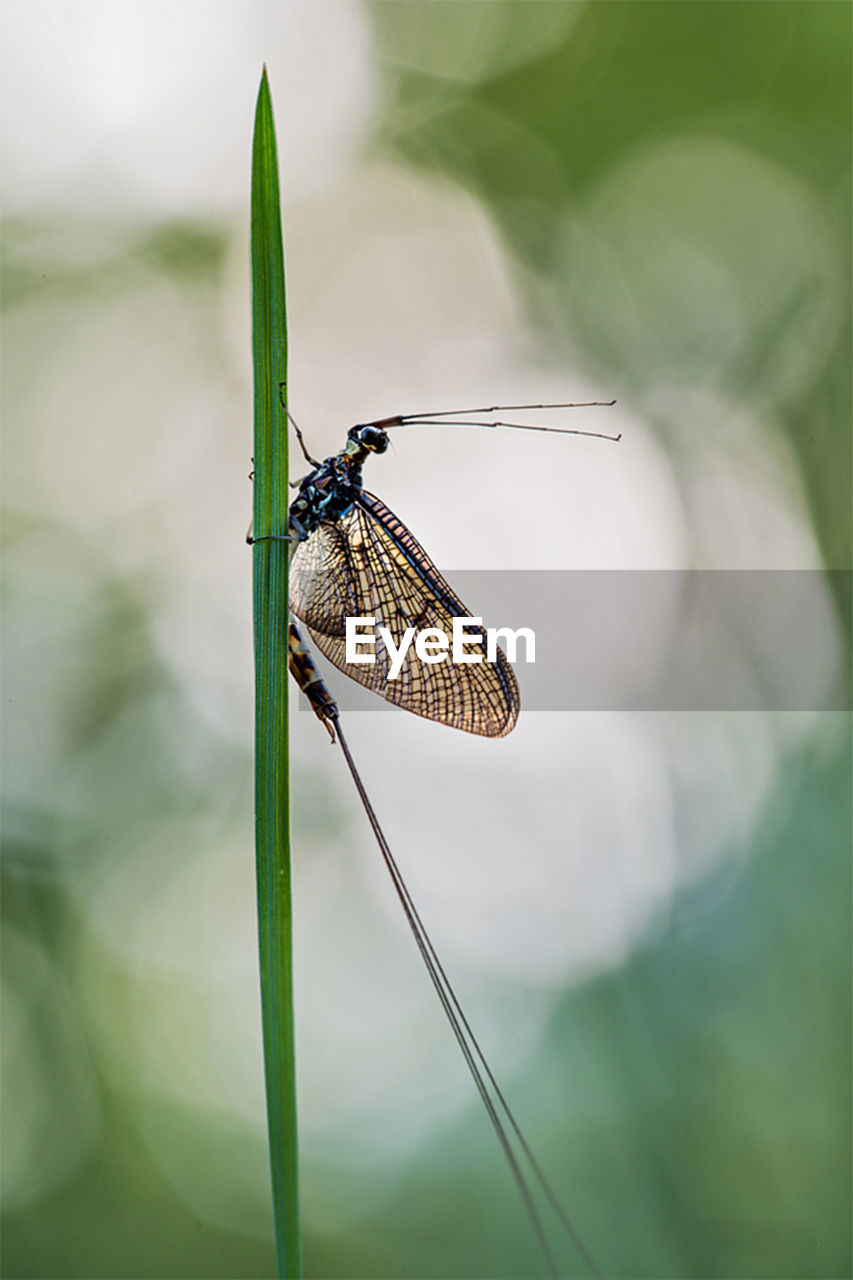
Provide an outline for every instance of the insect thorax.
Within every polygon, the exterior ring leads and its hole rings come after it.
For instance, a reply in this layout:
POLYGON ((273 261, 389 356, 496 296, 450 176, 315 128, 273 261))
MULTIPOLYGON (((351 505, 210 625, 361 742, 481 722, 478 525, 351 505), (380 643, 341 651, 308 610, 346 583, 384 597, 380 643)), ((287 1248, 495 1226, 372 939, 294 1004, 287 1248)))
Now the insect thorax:
POLYGON ((325 460, 317 469, 302 480, 299 493, 290 508, 290 517, 295 520, 305 533, 312 533, 323 520, 333 521, 342 518, 350 511, 361 490, 361 467, 339 454, 325 460))

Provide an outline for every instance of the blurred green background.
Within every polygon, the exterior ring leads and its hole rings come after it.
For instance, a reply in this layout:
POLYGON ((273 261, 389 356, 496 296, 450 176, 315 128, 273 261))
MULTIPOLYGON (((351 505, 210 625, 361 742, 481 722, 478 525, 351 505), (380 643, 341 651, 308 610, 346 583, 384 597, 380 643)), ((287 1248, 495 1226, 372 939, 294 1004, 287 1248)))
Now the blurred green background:
MULTIPOLYGON (((250 562, 242 541, 250 510, 251 395, 247 214, 251 123, 261 64, 268 64, 281 150, 291 337, 291 405, 316 456, 337 450, 350 423, 399 411, 510 401, 619 398, 605 425, 624 432, 620 448, 561 437, 402 432, 366 480, 412 527, 441 568, 814 569, 814 614, 826 659, 810 712, 527 714, 506 743, 478 742, 396 712, 354 715, 349 736, 416 899, 515 1110, 605 1275, 660 1277, 837 1277, 850 1275, 850 718, 832 708, 849 677, 849 578, 850 522, 850 7, 836 3, 437 2, 124 4, 12 2, 3 6, 3 673, 3 1275, 10 1277, 256 1277, 273 1275, 256 969, 252 840, 250 562)), ((419 967, 337 757, 312 718, 293 710, 297 1003, 306 1274, 317 1277, 530 1276, 543 1269, 499 1153, 419 967)), ((762 688, 774 665, 751 652, 748 619, 712 616, 706 634, 762 688)), ((559 1248, 563 1274, 585 1274, 568 1244, 559 1248)), ((660 651, 679 642, 679 600, 660 651)))

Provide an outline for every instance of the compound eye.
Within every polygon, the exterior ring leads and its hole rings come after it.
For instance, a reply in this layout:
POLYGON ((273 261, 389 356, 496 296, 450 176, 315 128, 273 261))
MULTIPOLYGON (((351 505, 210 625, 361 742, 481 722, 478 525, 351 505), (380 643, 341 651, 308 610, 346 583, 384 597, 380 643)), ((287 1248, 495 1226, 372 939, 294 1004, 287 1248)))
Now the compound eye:
POLYGON ((385 431, 379 428, 371 426, 366 426, 361 429, 360 436, 361 443, 370 450, 378 453, 382 453, 387 449, 388 443, 388 439, 385 431))

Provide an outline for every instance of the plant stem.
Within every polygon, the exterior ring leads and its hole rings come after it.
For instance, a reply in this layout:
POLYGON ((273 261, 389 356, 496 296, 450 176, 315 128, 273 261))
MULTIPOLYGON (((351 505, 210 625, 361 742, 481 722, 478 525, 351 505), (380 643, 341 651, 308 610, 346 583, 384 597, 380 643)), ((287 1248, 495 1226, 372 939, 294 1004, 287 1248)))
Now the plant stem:
POLYGON ((258 94, 253 145, 251 235, 254 386, 254 448, 253 571, 256 698, 255 821, 261 993, 267 1108, 277 1268, 277 1276, 291 1280, 302 1275, 298 1204, 298 1156, 293 1012, 292 909, 289 845, 287 641, 288 543, 274 535, 286 535, 288 506, 287 421, 281 392, 286 389, 287 347, 284 267, 274 121, 265 69, 258 94))

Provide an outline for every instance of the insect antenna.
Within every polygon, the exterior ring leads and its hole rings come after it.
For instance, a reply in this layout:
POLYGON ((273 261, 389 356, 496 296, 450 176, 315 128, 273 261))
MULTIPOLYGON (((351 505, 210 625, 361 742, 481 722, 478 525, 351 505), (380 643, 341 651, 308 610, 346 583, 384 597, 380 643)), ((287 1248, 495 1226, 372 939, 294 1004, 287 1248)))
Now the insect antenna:
POLYGON ((482 416, 497 413, 595 407, 610 407, 617 402, 613 400, 605 402, 600 401, 483 406, 475 408, 434 411, 397 415, 358 426, 376 426, 384 430, 405 426, 466 426, 528 430, 592 437, 618 442, 621 438, 621 432, 615 435, 609 433, 552 426, 538 423, 523 423, 500 420, 484 420, 482 416))
POLYGON ((557 1280, 559 1273, 540 1215, 534 1203, 530 1186, 511 1143, 510 1135, 500 1113, 502 1111, 541 1188, 570 1238, 597 1280, 602 1280, 602 1274, 582 1239, 558 1200, 524 1136, 495 1078, 417 910, 370 801, 341 726, 340 717, 335 716, 335 727, 341 748, 395 890, 428 973, 474 1081, 506 1159, 552 1277, 557 1280))

